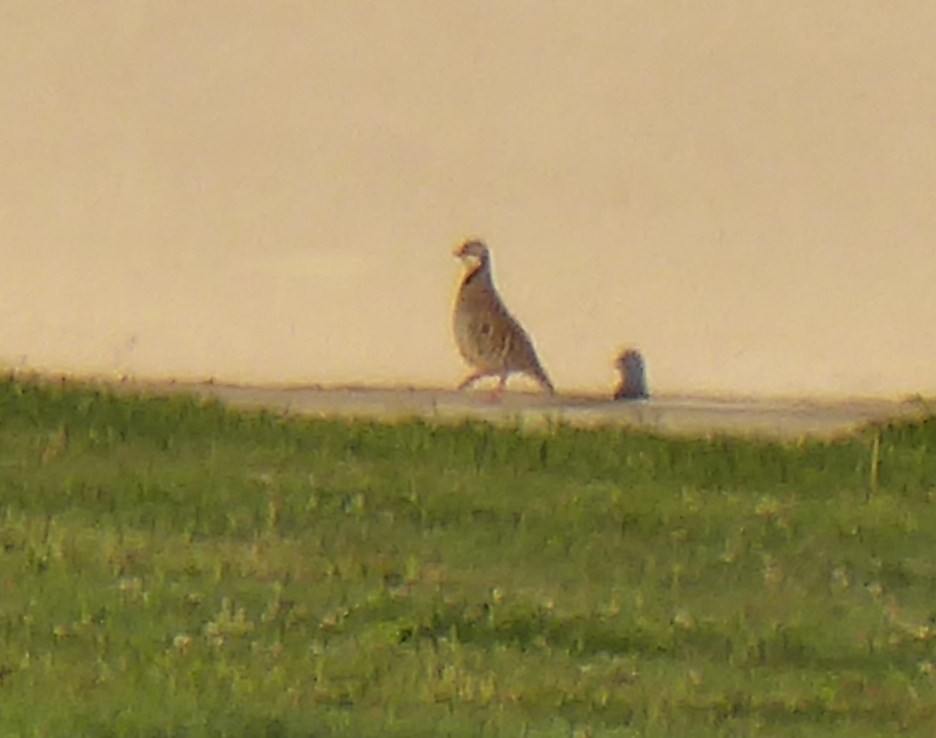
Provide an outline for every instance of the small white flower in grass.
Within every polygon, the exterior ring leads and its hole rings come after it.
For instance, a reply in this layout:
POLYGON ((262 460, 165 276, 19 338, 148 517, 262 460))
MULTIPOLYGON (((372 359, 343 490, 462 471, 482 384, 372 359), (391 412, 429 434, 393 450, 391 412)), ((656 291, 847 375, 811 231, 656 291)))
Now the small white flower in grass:
POLYGON ((851 583, 847 570, 843 567, 836 567, 831 573, 830 580, 831 578, 830 585, 833 591, 837 593, 843 592, 849 588, 851 583))
POLYGON ((137 577, 123 577, 118 580, 117 585, 120 592, 131 594, 138 594, 142 589, 142 581, 137 577))
POLYGON ((173 639, 173 647, 178 651, 185 654, 191 648, 193 641, 192 637, 185 633, 179 633, 173 639))

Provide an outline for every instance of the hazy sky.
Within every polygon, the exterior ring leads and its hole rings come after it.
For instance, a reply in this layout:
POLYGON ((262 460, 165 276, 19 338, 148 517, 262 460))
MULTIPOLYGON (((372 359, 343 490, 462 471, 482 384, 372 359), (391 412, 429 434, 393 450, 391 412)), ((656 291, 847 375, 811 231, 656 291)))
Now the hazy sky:
POLYGON ((484 237, 493 250, 495 277, 508 304, 529 331, 560 390, 611 388, 614 351, 631 344, 645 353, 652 391, 869 394, 936 393, 936 5, 851 0, 579 1, 454 1, 96 0, 92 3, 0 0, 0 249, 5 277, 0 295, 0 358, 15 366, 251 381, 456 383, 465 373, 450 333, 451 302, 461 269, 450 252, 467 235, 484 237))

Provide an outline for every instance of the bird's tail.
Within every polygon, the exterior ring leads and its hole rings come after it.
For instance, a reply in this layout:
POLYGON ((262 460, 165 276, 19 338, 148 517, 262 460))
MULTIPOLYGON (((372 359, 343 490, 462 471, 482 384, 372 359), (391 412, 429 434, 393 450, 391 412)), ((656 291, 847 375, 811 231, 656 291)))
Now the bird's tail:
POLYGON ((550 394, 555 394, 555 388, 553 384, 543 368, 541 366, 537 365, 531 373, 538 383, 550 394))

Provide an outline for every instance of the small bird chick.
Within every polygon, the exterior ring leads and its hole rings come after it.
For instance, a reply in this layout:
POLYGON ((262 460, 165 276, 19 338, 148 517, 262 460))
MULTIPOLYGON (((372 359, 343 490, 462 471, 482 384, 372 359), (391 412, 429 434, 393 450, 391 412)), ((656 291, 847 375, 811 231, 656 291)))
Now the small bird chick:
POLYGON ((614 393, 614 400, 623 400, 644 399, 650 396, 647 387, 645 360, 638 350, 631 348, 627 348, 620 353, 615 362, 615 366, 622 376, 620 382, 614 393))

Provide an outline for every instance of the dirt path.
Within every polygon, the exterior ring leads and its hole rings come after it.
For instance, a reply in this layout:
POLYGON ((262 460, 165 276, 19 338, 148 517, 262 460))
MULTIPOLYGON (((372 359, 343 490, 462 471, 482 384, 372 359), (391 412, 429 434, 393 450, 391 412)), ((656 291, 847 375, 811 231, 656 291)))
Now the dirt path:
POLYGON ((451 422, 469 418, 494 422, 517 423, 527 427, 560 421, 581 425, 636 425, 668 433, 752 435, 788 439, 807 436, 829 437, 846 433, 867 424, 891 419, 921 417, 928 413, 924 401, 856 400, 845 401, 708 398, 680 396, 664 396, 637 402, 614 402, 599 396, 548 396, 530 393, 507 393, 500 402, 494 402, 486 392, 458 393, 450 390, 423 388, 237 386, 207 383, 133 382, 108 384, 118 389, 163 394, 188 393, 215 398, 232 407, 253 408, 324 417, 348 417, 393 420, 416 417, 451 422))

